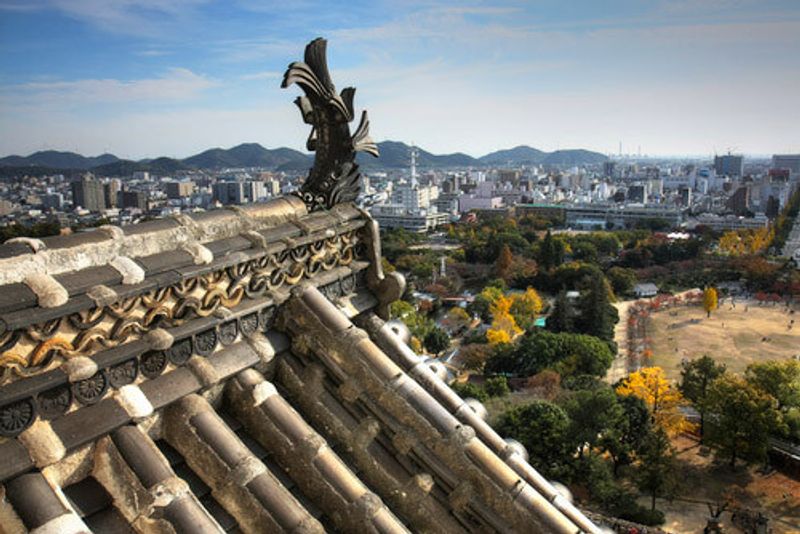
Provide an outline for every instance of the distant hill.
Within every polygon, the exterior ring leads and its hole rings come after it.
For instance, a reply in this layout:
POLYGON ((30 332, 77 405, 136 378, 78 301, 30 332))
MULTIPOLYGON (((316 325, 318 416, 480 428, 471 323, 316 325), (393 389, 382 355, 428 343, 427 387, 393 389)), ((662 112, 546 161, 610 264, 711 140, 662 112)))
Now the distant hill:
MULTIPOLYGON (((71 152, 46 151, 33 153, 29 156, 8 156, 0 159, 0 176, 13 176, 21 174, 46 174, 48 169, 66 174, 72 171, 90 170, 98 175, 126 177, 137 171, 147 171, 158 174, 172 174, 179 170, 238 168, 257 167, 280 171, 306 171, 313 166, 313 155, 288 148, 268 149, 257 143, 244 143, 229 149, 213 148, 181 160, 165 157, 143 159, 138 161, 122 160, 111 154, 105 154, 95 157, 87 157, 71 152)), ((417 165, 421 168, 457 168, 491 166, 497 167, 541 164, 567 166, 603 163, 607 159, 606 155, 581 149, 556 151, 549 153, 527 146, 519 146, 493 152, 476 159, 464 153, 434 154, 418 147, 417 165)), ((377 142, 381 157, 376 158, 364 153, 358 153, 357 160, 364 169, 404 169, 410 166, 410 145, 396 141, 377 142)))
POLYGON ((571 149, 569 150, 560 150, 547 154, 541 162, 546 165, 582 165, 599 164, 608 160, 607 156, 603 154, 582 149, 571 149))
MULTIPOLYGON (((410 154, 411 146, 402 142, 392 141, 385 141, 377 143, 380 155, 377 159, 370 155, 361 153, 357 157, 357 161, 363 168, 406 168, 410 166, 410 154)), ((461 153, 438 155, 433 154, 417 147, 418 152, 417 163, 418 167, 467 167, 480 165, 479 161, 468 155, 461 153)))
POLYGON ((92 168, 91 171, 95 174, 101 176, 126 177, 131 175, 135 172, 144 171, 156 174, 172 174, 180 170, 189 170, 188 166, 180 160, 162 157, 144 162, 139 162, 127 160, 121 160, 92 168))
POLYGON ((527 146, 521 145, 511 149, 501 150, 490 153, 478 158, 480 162, 486 165, 498 166, 505 165, 532 165, 541 163, 548 154, 540 150, 527 146))
POLYGON ((88 169, 120 160, 112 154, 105 154, 95 157, 87 157, 71 152, 66 152, 49 150, 47 151, 40 151, 25 157, 15 155, 6 157, 0 159, 0 166, 7 167, 41 167, 57 169, 88 169))
POLYGON ((254 167, 272 168, 276 169, 282 166, 299 166, 303 168, 308 167, 313 160, 310 156, 289 148, 267 149, 256 143, 245 143, 229 149, 214 148, 182 160, 184 164, 190 167, 208 169, 254 167))

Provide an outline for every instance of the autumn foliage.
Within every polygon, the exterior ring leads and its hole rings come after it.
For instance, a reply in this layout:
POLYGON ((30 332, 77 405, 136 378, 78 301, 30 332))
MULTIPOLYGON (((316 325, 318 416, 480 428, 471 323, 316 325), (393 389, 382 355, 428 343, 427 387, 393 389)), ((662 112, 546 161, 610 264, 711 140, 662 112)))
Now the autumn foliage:
POLYGON ((493 319, 491 327, 486 334, 487 339, 491 345, 510 343, 513 338, 522 333, 522 329, 517 325, 516 321, 511 313, 511 307, 513 304, 513 299, 500 294, 491 304, 490 309, 493 319))
POLYGON ((684 417, 680 410, 681 407, 687 404, 680 392, 666 380, 663 369, 659 367, 646 367, 629 375, 616 390, 619 395, 634 396, 643 400, 649 408, 653 423, 662 428, 671 436, 690 429, 691 425, 684 417))

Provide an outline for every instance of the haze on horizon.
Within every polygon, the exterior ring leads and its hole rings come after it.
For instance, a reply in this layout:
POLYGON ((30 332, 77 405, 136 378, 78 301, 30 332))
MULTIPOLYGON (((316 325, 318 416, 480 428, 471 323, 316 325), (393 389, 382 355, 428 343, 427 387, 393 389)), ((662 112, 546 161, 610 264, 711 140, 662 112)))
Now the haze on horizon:
POLYGON ((90 156, 108 152, 130 159, 160 156, 185 157, 214 146, 227 147, 247 142, 301 149, 308 131, 292 101, 299 91, 278 87, 287 63, 301 59, 304 45, 317 36, 327 37, 329 62, 338 90, 350 84, 357 88, 356 108, 370 111, 373 138, 412 141, 433 153, 465 152, 474 156, 523 144, 546 150, 581 148, 616 154, 621 140, 624 152, 654 155, 709 154, 731 151, 752 154, 800 152, 800 4, 791 0, 710 0, 575 2, 542 1, 454 2, 357 0, 348 2, 245 0, 0 0, 0 155, 27 154, 42 149, 71 150, 90 156))

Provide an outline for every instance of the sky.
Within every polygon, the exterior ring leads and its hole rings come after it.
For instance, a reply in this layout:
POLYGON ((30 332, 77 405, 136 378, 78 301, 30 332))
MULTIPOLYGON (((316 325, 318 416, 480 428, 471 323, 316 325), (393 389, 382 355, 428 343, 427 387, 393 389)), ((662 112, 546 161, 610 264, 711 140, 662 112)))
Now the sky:
POLYGON ((613 155, 619 151, 652 155, 708 155, 730 151, 751 154, 800 153, 800 2, 796 0, 543 0, 480 2, 351 0, 346 2, 306 0, 0 0, 0 155, 27 154, 39 150, 72 150, 89 156, 109 152, 123 158, 185 157, 212 147, 229 147, 245 142, 302 149, 308 132, 292 102, 300 92, 297 87, 279 88, 287 63, 301 59, 305 43, 319 36, 328 39, 328 61, 336 87, 356 86, 355 108, 369 110, 372 138, 405 141, 436 153, 464 152, 474 156, 523 144, 546 150, 585 148, 613 155))

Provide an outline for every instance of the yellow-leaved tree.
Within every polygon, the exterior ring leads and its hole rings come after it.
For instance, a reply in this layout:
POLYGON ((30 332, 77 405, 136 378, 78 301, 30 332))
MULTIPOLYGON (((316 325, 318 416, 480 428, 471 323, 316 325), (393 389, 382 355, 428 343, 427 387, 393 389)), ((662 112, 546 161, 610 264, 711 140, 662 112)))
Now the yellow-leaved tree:
POLYGON ((490 311, 493 319, 491 327, 486 334, 487 339, 490 344, 495 345, 509 342, 522 332, 510 311, 514 300, 501 294, 493 302, 490 307, 490 311))
POLYGON ((687 404, 679 390, 671 385, 665 377, 663 369, 659 367, 646 367, 629 375, 616 390, 618 394, 634 396, 642 399, 647 405, 650 411, 653 423, 665 430, 671 436, 690 429, 692 425, 686 420, 679 408, 687 404))
POLYGON ((512 303, 510 311, 516 322, 521 328, 526 330, 534 324, 536 317, 541 311, 543 306, 541 298, 538 294, 532 287, 528 287, 524 293, 516 294, 512 296, 512 303))
POLYGON ((710 317, 712 311, 716 310, 718 307, 718 295, 716 289, 712 287, 708 287, 704 289, 703 296, 703 308, 706 312, 708 317, 710 317))

